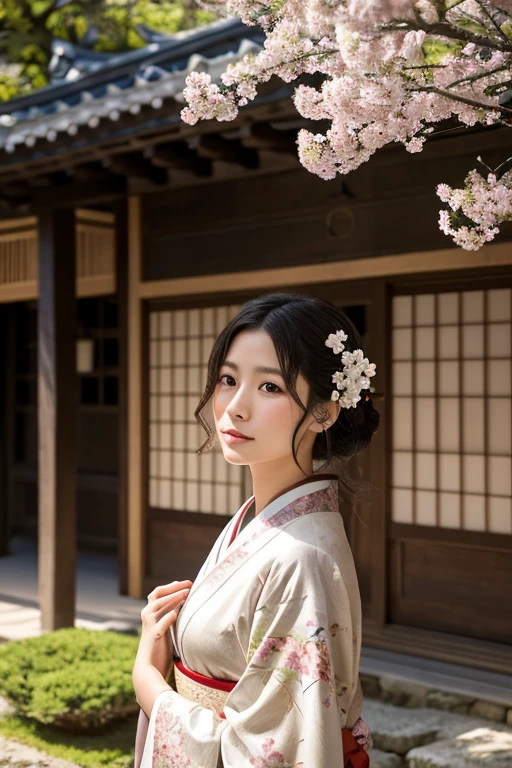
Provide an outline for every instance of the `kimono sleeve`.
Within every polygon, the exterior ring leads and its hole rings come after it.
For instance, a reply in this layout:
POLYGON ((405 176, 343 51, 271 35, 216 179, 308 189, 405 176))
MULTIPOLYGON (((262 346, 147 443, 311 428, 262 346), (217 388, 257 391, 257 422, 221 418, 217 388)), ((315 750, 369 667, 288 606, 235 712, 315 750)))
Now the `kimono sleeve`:
POLYGON ((252 622, 246 669, 224 704, 225 719, 220 718, 211 710, 189 701, 174 691, 161 693, 155 702, 151 716, 146 748, 141 768, 187 767, 222 768, 328 768, 343 765, 342 729, 358 683, 349 599, 335 561, 312 545, 296 542, 292 557, 274 562, 261 592, 252 622))

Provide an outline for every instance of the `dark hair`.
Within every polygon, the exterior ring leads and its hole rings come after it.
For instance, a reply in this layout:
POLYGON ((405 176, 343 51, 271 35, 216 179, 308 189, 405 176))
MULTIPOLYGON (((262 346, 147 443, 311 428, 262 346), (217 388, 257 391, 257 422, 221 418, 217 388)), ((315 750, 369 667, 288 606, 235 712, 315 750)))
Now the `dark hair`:
MULTIPOLYGON (((205 390, 195 411, 195 417, 208 433, 207 439, 197 451, 200 455, 211 447, 215 434, 201 413, 213 396, 220 370, 232 341, 242 330, 265 331, 272 339, 288 391, 304 412, 295 429, 292 440, 292 455, 297 466, 302 469, 297 459, 295 443, 297 434, 306 417, 316 405, 330 400, 333 389, 332 375, 341 366, 341 355, 335 355, 325 342, 329 334, 341 329, 347 334, 346 349, 352 351, 362 347, 360 335, 346 314, 330 302, 316 297, 293 293, 269 293, 247 301, 216 339, 208 362, 207 379, 205 390), (308 403, 304 406, 297 393, 295 383, 300 372, 310 385, 308 403)), ((341 408, 338 418, 329 428, 317 435, 313 448, 312 460, 325 461, 323 469, 336 459, 344 460, 352 457, 367 446, 378 428, 380 415, 373 405, 369 389, 361 391, 361 399, 354 408, 341 408)), ((322 421, 327 419, 329 414, 326 409, 322 421)))

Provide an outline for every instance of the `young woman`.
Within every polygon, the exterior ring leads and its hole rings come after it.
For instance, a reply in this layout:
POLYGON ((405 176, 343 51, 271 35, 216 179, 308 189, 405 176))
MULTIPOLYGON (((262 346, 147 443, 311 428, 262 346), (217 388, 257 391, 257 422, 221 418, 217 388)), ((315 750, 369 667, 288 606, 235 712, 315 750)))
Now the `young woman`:
POLYGON ((209 360, 206 388, 195 414, 209 436, 198 453, 208 449, 217 436, 227 462, 251 467, 253 492, 219 536, 195 581, 174 582, 154 589, 142 614, 142 634, 133 672, 134 687, 141 710, 136 741, 135 768, 283 768, 365 768, 370 764, 366 749, 372 743, 367 726, 361 718, 362 702, 359 674, 361 638, 361 604, 354 562, 339 510, 338 474, 314 471, 314 462, 329 468, 333 460, 349 458, 368 445, 380 422, 368 388, 376 367, 362 354, 360 337, 346 315, 329 302, 296 293, 267 294, 247 302, 217 338, 209 360), (201 413, 211 404, 214 430, 201 413))

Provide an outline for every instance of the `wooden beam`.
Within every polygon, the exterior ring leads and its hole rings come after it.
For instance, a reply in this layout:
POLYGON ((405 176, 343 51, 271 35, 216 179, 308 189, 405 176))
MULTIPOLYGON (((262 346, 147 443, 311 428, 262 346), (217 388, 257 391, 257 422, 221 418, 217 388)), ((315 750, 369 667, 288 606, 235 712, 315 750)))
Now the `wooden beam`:
POLYGON ((186 142, 177 141, 161 144, 153 147, 149 147, 144 151, 145 156, 149 158, 154 166, 189 171, 198 176, 207 176, 211 175, 211 161, 203 157, 199 157, 197 153, 189 148, 186 142))
POLYGON ((128 358, 127 364, 128 384, 127 390, 128 404, 128 593, 131 597, 142 598, 144 566, 144 516, 146 505, 143 496, 143 470, 141 465, 143 456, 142 444, 143 440, 142 393, 142 370, 143 366, 142 347, 142 307, 139 294, 142 277, 142 214, 140 196, 130 196, 128 203, 128 358))
POLYGON ((163 168, 157 168, 146 158, 140 152, 134 152, 124 155, 116 155, 104 161, 104 166, 115 174, 120 174, 129 177, 133 177, 147 179, 156 184, 167 184, 167 171, 163 168))
POLYGON ((297 146, 296 142, 298 130, 277 130, 267 123, 256 123, 250 126, 250 131, 249 135, 241 138, 241 142, 245 148, 260 149, 286 153, 297 154, 297 146))
POLYGON ((227 140, 216 134, 201 136, 197 149, 197 153, 201 157, 219 161, 233 163, 249 169, 258 168, 258 155, 257 151, 244 147, 239 139, 227 140))
POLYGON ((62 208, 79 206, 96 205, 118 199, 124 196, 126 192, 126 178, 110 173, 110 178, 101 182, 94 181, 63 184, 43 190, 32 190, 30 194, 33 208, 50 206, 62 208))
POLYGON ((75 355, 76 302, 75 293, 75 218, 73 209, 59 210, 41 210, 39 218, 39 292, 38 315, 38 444, 39 529, 38 550, 39 592, 42 632, 75 625, 76 570, 76 388, 75 355))
POLYGON ((49 188, 52 184, 52 178, 48 175, 42 175, 40 176, 35 176, 27 180, 28 186, 35 188, 49 188))
POLYGON ((405 254, 345 260, 294 266, 176 278, 143 282, 140 287, 140 298, 174 297, 248 290, 275 289, 292 285, 308 285, 317 283, 401 275, 448 271, 462 269, 498 267, 512 264, 512 248, 510 242, 483 246, 476 254, 456 247, 405 254))
POLYGON ((36 216, 30 216, 28 217, 13 218, 6 220, 0 221, 0 233, 6 231, 11 232, 17 232, 26 229, 33 229, 37 227, 38 221, 36 216))
POLYGON ((99 162, 92 162, 74 166, 70 170, 70 174, 73 179, 78 182, 88 182, 101 183, 112 180, 113 174, 99 162))

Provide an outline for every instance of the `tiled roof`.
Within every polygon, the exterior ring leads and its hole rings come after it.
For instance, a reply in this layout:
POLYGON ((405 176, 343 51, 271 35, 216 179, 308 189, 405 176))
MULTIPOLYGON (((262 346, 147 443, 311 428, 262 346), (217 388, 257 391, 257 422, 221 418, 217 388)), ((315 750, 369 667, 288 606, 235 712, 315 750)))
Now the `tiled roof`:
POLYGON ((50 85, 27 96, 17 98, 0 106, 0 147, 12 154, 20 147, 33 147, 37 144, 55 141, 60 134, 76 135, 81 127, 96 128, 102 119, 110 120, 111 132, 115 133, 114 123, 125 113, 137 115, 143 106, 149 105, 157 111, 168 98, 183 103, 182 92, 187 74, 193 70, 208 71, 214 80, 218 79, 229 62, 235 61, 246 53, 260 50, 264 35, 259 27, 248 27, 235 18, 229 18, 170 37, 159 36, 144 48, 120 54, 100 54, 80 49, 63 41, 54 41, 54 79, 50 85))

